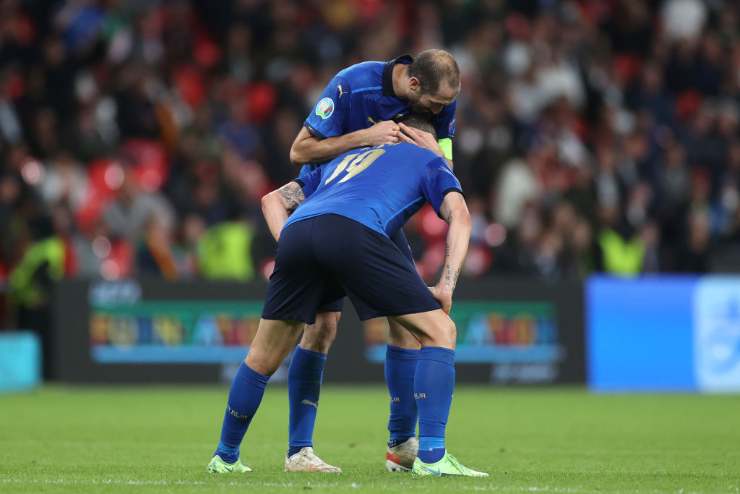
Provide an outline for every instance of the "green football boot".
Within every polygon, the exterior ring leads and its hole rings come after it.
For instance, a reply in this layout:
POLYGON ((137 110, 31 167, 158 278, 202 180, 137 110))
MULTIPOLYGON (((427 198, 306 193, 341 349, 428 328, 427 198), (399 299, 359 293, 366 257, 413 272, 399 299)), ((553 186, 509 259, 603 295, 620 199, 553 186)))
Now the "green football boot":
POLYGON ((245 465, 239 460, 233 463, 226 463, 220 456, 216 455, 210 460, 206 470, 210 473, 222 474, 233 473, 243 473, 250 472, 253 470, 245 465))
POLYGON ((430 464, 422 462, 418 457, 415 459, 412 470, 412 475, 423 476, 455 476, 478 477, 489 477, 488 473, 476 471, 463 465, 453 456, 446 452, 444 456, 438 461, 430 464))

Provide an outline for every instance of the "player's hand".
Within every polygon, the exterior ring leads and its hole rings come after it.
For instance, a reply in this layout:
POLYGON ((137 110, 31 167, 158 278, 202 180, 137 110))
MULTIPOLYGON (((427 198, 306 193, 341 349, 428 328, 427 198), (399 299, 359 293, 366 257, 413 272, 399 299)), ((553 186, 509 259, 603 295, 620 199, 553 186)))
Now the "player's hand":
POLYGON ((442 305, 442 309, 445 313, 449 314, 452 306, 452 292, 438 285, 437 286, 429 287, 433 297, 442 305))
POLYGON ((365 144, 371 146, 376 146, 386 144, 394 144, 399 142, 400 136, 400 129, 398 123, 391 121, 383 121, 375 124, 365 130, 365 144))
POLYGON ((401 140, 427 149, 433 152, 439 156, 444 158, 444 153, 433 135, 424 131, 410 127, 400 122, 399 126, 401 131, 400 136, 401 140))

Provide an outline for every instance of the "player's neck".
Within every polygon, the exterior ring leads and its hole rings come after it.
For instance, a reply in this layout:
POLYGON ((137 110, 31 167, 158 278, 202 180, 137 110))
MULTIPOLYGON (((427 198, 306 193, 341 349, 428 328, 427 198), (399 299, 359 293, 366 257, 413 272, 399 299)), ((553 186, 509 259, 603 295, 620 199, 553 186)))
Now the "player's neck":
POLYGON ((393 91, 396 96, 401 99, 407 99, 407 86, 405 83, 408 77, 408 65, 399 63, 394 65, 392 72, 392 81, 393 91))

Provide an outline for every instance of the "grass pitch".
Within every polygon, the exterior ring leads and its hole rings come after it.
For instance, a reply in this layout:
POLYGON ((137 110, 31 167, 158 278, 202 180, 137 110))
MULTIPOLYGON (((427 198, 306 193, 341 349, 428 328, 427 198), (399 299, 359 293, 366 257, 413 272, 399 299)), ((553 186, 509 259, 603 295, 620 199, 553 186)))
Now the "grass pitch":
POLYGON ((227 390, 223 388, 46 388, 29 394, 0 396, 0 493, 70 492, 139 493, 306 492, 463 492, 563 493, 624 492, 641 493, 740 492, 740 396, 653 395, 589 395, 583 390, 504 390, 493 388, 457 388, 449 429, 448 448, 466 464, 492 473, 491 479, 416 479, 404 474, 387 474, 383 468, 387 398, 382 387, 326 387, 322 393, 315 447, 323 458, 344 468, 344 475, 283 474, 282 463, 287 441, 287 395, 285 387, 273 386, 269 390, 245 440, 241 458, 256 471, 240 476, 209 476, 204 470, 217 441, 227 390))

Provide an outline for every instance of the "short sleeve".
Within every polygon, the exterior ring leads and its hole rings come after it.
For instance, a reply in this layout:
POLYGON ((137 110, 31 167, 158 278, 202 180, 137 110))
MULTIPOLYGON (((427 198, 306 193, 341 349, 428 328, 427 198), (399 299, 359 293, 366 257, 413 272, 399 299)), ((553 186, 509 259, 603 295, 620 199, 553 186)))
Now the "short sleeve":
POLYGON ((300 185, 303 191, 305 199, 307 198, 316 191, 321 181, 321 167, 314 165, 304 165, 301 169, 298 177, 294 181, 300 185))
POLYGON ((427 164, 423 181, 422 182, 422 192, 425 198, 430 204, 438 215, 440 215, 440 208, 447 193, 454 191, 462 193, 461 185, 459 181, 452 172, 446 162, 443 158, 435 158, 427 164))
POLYGON ((321 139, 343 135, 345 132, 344 125, 349 108, 350 94, 350 88, 348 82, 343 77, 335 76, 326 87, 322 93, 318 101, 305 121, 304 125, 314 137, 321 139))
POLYGON ((434 119, 434 125, 438 140, 454 137, 456 132, 456 122, 455 115, 457 103, 456 101, 445 107, 434 119))

